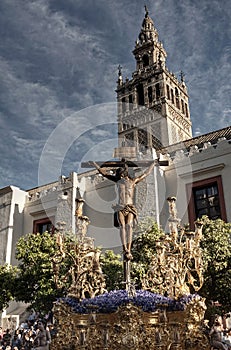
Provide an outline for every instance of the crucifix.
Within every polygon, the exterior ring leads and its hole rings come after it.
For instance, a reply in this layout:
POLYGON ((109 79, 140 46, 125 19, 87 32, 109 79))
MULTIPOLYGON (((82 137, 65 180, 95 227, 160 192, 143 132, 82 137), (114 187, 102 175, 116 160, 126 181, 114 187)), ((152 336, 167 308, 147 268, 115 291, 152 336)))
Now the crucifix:
POLYGON ((118 204, 114 207, 115 213, 115 226, 119 227, 120 231, 121 242, 123 247, 124 275, 126 289, 129 290, 131 285, 130 278, 130 261, 132 260, 131 247, 132 243, 133 227, 134 222, 137 221, 137 210, 134 204, 134 192, 135 186, 150 174, 156 164, 164 166, 168 165, 168 161, 153 160, 149 161, 145 160, 141 161, 133 161, 123 158, 119 161, 108 161, 104 162, 98 161, 91 161, 82 163, 80 167, 87 168, 95 167, 102 176, 116 183, 118 194, 118 204), (135 168, 139 167, 143 167, 147 168, 142 174, 134 178, 130 177, 128 170, 129 167, 135 168), (111 174, 108 170, 108 168, 116 168, 115 174, 111 174))

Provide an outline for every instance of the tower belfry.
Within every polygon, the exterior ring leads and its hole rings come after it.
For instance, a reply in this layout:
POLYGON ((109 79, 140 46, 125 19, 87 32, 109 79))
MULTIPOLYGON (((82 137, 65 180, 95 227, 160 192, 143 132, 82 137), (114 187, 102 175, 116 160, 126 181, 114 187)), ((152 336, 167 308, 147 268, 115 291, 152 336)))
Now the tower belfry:
POLYGON ((192 137, 191 123, 189 110, 187 89, 184 80, 183 73, 181 73, 180 80, 166 68, 166 59, 167 55, 162 43, 159 41, 157 29, 155 28, 154 23, 149 14, 147 7, 145 5, 145 16, 143 20, 141 29, 133 51, 136 62, 136 69, 133 73, 131 79, 123 79, 121 67, 119 65, 119 70, 117 83, 118 121, 119 146, 135 146, 139 149, 146 148, 153 148, 157 149, 168 145, 188 139, 192 137))

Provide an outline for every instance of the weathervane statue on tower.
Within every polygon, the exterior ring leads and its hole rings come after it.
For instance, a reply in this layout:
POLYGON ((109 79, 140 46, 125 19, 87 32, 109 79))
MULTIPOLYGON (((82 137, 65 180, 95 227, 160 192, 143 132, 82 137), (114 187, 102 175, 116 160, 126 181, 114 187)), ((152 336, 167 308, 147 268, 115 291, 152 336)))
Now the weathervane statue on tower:
POLYGON ((148 15, 149 12, 148 11, 147 5, 144 5, 146 15, 148 15))

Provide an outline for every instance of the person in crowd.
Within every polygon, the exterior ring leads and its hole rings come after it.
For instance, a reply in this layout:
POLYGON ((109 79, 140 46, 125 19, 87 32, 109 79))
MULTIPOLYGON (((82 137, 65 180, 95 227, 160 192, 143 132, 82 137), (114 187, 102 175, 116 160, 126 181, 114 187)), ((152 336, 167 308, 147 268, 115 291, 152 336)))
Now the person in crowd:
POLYGON ((15 347, 19 350, 21 349, 21 340, 18 334, 15 332, 15 334, 14 334, 12 339, 11 340, 11 348, 14 349, 15 347))
POLYGON ((22 344, 25 349, 26 350, 31 350, 33 345, 35 336, 35 332, 32 330, 24 330, 24 332, 22 338, 22 344))
POLYGON ((2 340, 1 343, 1 349, 0 347, 1 350, 5 350, 7 346, 6 342, 2 340))
POLYGON ((5 346, 10 346, 11 338, 10 329, 6 329, 6 331, 3 335, 3 342, 7 345, 5 346))
POLYGON ((224 334, 223 342, 231 347, 231 328, 224 330, 223 334, 224 334))
POLYGON ((2 340, 3 336, 3 330, 1 326, 0 328, 0 342, 2 340))
POLYGON ((46 323, 49 324, 47 323, 53 324, 53 312, 51 311, 49 311, 45 316, 46 323))
POLYGON ((48 323, 47 326, 50 333, 51 339, 55 338, 57 333, 57 329, 53 326, 55 325, 51 323, 48 323))
POLYGON ((50 332, 46 329, 45 324, 41 321, 39 321, 37 325, 38 327, 37 333, 35 338, 34 339, 34 350, 49 350, 49 345, 51 341, 51 339, 50 332))
POLYGON ((222 339, 222 328, 221 323, 217 320, 216 320, 213 325, 209 334, 210 335, 211 343, 212 346, 217 349, 226 350, 230 350, 231 348, 229 345, 224 343, 222 339))

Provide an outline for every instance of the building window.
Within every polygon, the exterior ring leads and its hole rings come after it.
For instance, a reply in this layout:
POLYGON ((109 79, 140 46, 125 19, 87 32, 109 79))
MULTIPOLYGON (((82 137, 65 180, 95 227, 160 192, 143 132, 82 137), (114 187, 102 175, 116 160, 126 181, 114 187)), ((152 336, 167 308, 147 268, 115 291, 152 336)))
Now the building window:
POLYGON ((167 97, 169 101, 170 99, 170 90, 168 84, 167 86, 167 97))
POLYGON ((160 97, 160 85, 158 82, 155 86, 156 90, 156 99, 159 99, 160 97))
POLYGON ((122 125, 122 130, 127 130, 128 129, 128 125, 124 123, 123 125, 122 123, 123 127, 122 125))
POLYGON ((144 93, 143 84, 139 84, 137 87, 137 93, 138 101, 138 105, 143 106, 144 104, 144 93))
POLYGON ((142 59, 143 63, 143 67, 147 67, 149 64, 149 57, 146 53, 145 55, 143 55, 142 59))
POLYGON ((186 103, 185 104, 185 112, 187 119, 189 116, 188 111, 188 107, 186 103))
POLYGON ((139 147, 144 148, 142 147, 147 147, 148 143, 148 134, 146 129, 138 129, 138 141, 139 147))
POLYGON ((226 222, 226 213, 223 192, 222 181, 221 176, 217 176, 212 178, 196 182, 192 184, 187 185, 187 192, 189 200, 189 217, 190 225, 193 229, 193 224, 196 219, 200 218, 204 215, 206 215, 211 219, 216 219, 220 218, 226 222))
POLYGON ((184 102, 185 101, 181 100, 182 110, 183 115, 185 113, 184 102))
POLYGON ((131 93, 129 96, 129 110, 131 111, 133 108, 133 96, 131 93))
POLYGON ((130 147, 134 146, 134 133, 132 132, 128 133, 127 132, 124 136, 125 145, 130 147))
POLYGON ((179 93, 177 88, 175 88, 176 103, 176 106, 179 110, 180 108, 179 97, 179 93))
POLYGON ((152 103, 153 97, 152 91, 152 87, 150 87, 152 86, 148 87, 148 97, 149 103, 152 103))
POLYGON ((209 216, 211 219, 215 219, 220 218, 221 212, 220 214, 220 209, 218 192, 218 188, 217 183, 216 183, 209 185, 202 188, 197 188, 193 189, 193 193, 195 202, 195 207, 196 217, 199 218, 205 215, 209 216))
POLYGON ((174 105, 175 100, 174 102, 174 93, 172 88, 171 91, 171 101, 174 105))
POLYGON ((126 111, 126 100, 124 96, 122 99, 122 113, 124 114, 126 111))
POLYGON ((33 233, 38 233, 42 234, 47 231, 47 232, 52 233, 53 233, 54 229, 54 227, 50 219, 48 218, 43 218, 45 219, 35 220, 33 223, 33 233))

